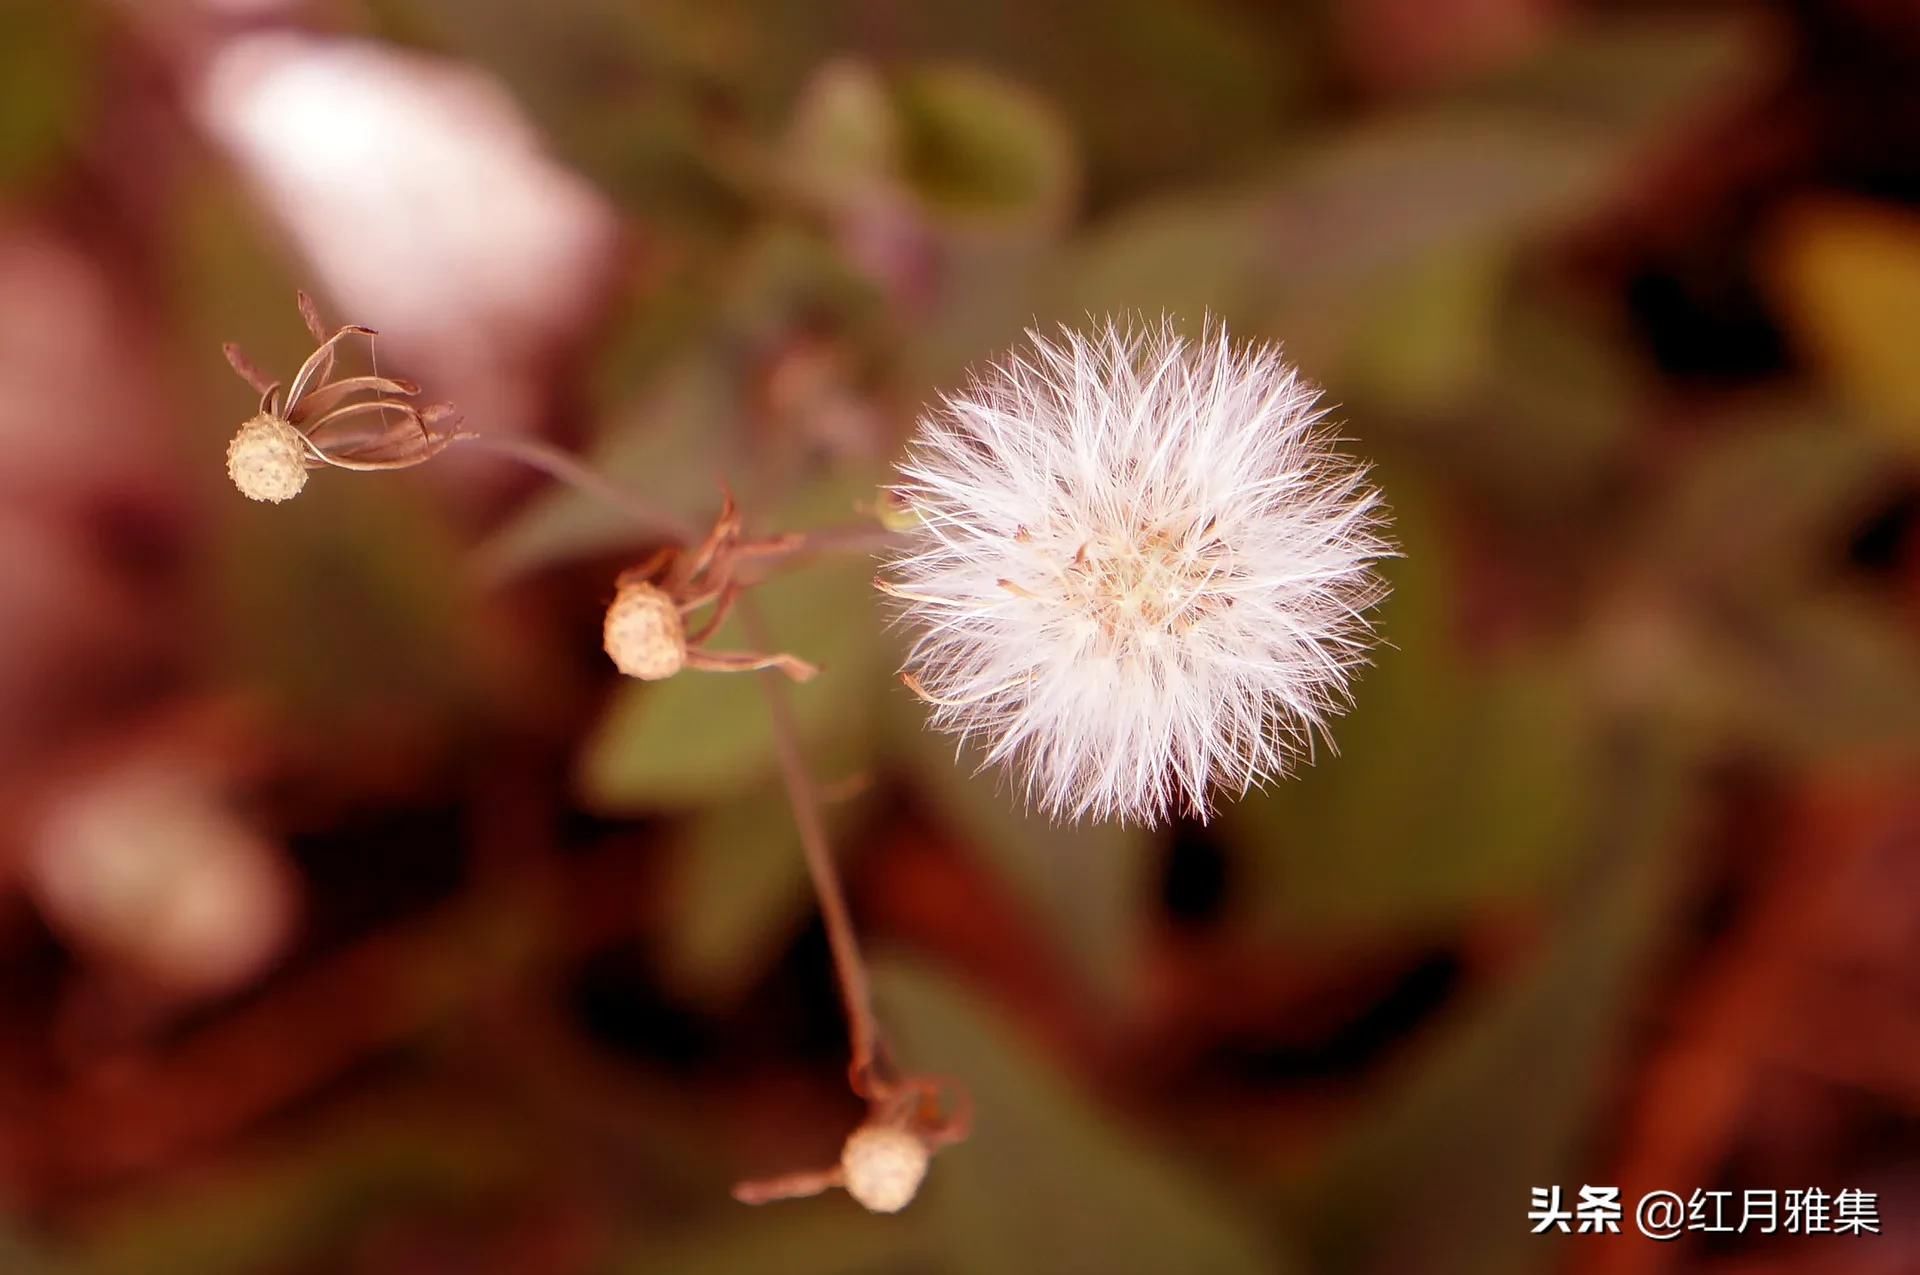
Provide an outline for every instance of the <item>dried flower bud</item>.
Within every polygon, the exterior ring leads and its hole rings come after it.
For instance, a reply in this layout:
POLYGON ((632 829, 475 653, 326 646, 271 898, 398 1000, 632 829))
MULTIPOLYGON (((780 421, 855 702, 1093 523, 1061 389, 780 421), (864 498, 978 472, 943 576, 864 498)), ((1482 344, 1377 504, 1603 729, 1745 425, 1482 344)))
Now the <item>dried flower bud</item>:
POLYGON ((267 413, 261 413, 245 423, 231 441, 227 453, 227 464, 230 477, 242 494, 253 500, 279 503, 298 495, 306 483, 306 451, 302 436, 292 425, 267 413))
POLYGON ((906 1129, 882 1125, 863 1125, 851 1134, 844 1145, 840 1161, 846 1191, 870 1212, 896 1213, 913 1200, 927 1172, 930 1154, 922 1139, 906 1129))
POLYGON ((606 614, 603 635, 604 649, 623 674, 644 680, 661 680, 672 676, 684 667, 688 656, 685 629, 679 609, 668 595, 654 585, 641 582, 622 582, 606 614))

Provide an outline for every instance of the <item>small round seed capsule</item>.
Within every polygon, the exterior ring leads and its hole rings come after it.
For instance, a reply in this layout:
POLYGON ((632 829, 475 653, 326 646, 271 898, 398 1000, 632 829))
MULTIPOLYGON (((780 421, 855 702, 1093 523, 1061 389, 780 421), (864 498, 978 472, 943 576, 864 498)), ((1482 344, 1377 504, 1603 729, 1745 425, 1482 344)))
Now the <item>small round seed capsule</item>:
POLYGON ((841 1160, 845 1189, 859 1204, 876 1213, 895 1213, 905 1207, 915 1196, 927 1172, 930 1155, 922 1139, 904 1129, 888 1126, 863 1125, 851 1134, 844 1145, 841 1160))
POLYGON ((253 500, 279 503, 298 495, 307 481, 305 445, 299 432, 291 424, 263 412, 246 422, 231 440, 227 453, 227 467, 231 479, 242 494, 253 500))
POLYGON ((638 582, 621 584, 606 614, 603 632, 603 648, 623 674, 643 680, 661 680, 672 676, 686 665, 687 648, 684 624, 679 611, 670 598, 654 585, 638 582))

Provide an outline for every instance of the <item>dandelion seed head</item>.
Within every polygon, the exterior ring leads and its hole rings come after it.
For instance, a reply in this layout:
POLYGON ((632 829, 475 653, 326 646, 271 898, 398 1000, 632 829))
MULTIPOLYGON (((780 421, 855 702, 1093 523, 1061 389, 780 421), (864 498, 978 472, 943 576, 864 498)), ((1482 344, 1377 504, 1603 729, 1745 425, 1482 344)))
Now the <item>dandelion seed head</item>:
POLYGON ((931 1156, 924 1142, 909 1130, 885 1125, 863 1125, 851 1134, 842 1148, 841 1167, 845 1188, 856 1201, 872 1212, 895 1213, 912 1201, 927 1173, 931 1156))
POLYGON ((1181 809, 1205 819, 1219 794, 1241 795, 1306 759, 1349 700, 1349 684, 1372 642, 1368 612, 1386 593, 1373 564, 1394 552, 1385 537, 1385 512, 1364 466, 1339 453, 1313 388, 1269 346, 1236 347, 1217 325, 1192 342, 1162 325, 1040 335, 921 420, 893 490, 918 516, 905 548, 894 555, 881 582, 915 636, 904 671, 931 706, 932 725, 984 744, 985 763, 1010 765, 1028 802, 1057 819, 1111 818, 1155 824, 1181 809))
POLYGON ((630 581, 621 584, 605 615, 603 634, 604 649, 623 674, 643 680, 660 680, 673 676, 684 667, 687 657, 687 644, 683 618, 673 600, 661 589, 649 583, 630 581))
POLYGON ((227 452, 227 467, 231 480, 242 494, 253 500, 279 503, 299 495, 307 480, 305 444, 299 431, 289 423, 270 414, 262 413, 247 421, 231 440, 227 452))

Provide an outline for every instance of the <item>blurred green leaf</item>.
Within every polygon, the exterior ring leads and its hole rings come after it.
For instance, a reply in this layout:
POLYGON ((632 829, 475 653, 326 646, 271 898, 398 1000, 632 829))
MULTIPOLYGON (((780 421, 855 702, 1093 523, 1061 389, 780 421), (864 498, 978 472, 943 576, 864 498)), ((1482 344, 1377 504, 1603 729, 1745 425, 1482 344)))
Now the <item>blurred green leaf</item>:
MULTIPOLYGON (((690 671, 659 683, 624 682, 584 747, 579 762, 579 784, 585 801, 611 813, 686 806, 734 797, 765 778, 773 765, 773 735, 764 693, 755 676, 690 671)), ((871 584, 872 566, 862 557, 825 558, 784 571, 753 588, 752 596, 781 649, 821 666, 820 676, 790 689, 797 722, 819 782, 829 783, 867 766, 876 694, 886 683, 878 663, 880 620, 871 584)), ((783 530, 802 530, 828 521, 817 516, 824 509, 851 510, 853 493, 871 494, 871 474, 823 483, 802 497, 788 515, 769 522, 783 530)), ((752 649, 739 618, 731 618, 707 644, 714 650, 752 649)))
POLYGON ((1675 848, 1686 822, 1682 757, 1662 743, 1660 727, 1645 721, 1615 735, 1607 760, 1597 767, 1605 794, 1599 817, 1568 843, 1582 863, 1582 877, 1561 901, 1546 950, 1531 969, 1469 1010, 1347 1133, 1310 1177, 1295 1184, 1287 1211, 1312 1238, 1321 1269, 1330 1272, 1417 1269, 1428 1275, 1512 1275, 1549 1270, 1557 1255, 1544 1252, 1523 1223, 1530 1187, 1580 1181, 1596 1134, 1591 1124, 1616 1055, 1626 1044, 1630 1018, 1681 876, 1675 848))
POLYGON ((1070 122, 1102 187, 1135 189, 1179 175, 1221 170, 1263 142, 1309 88, 1310 21, 1287 7, 1164 3, 1160 0, 1107 0, 1103 3, 1036 6, 1020 0, 982 0, 963 6, 919 5, 892 9, 885 24, 871 23, 858 0, 831 0, 832 28, 873 58, 944 58, 994 69, 1042 92, 1070 122))
POLYGON ((903 331, 886 333, 879 339, 899 341, 895 394, 902 406, 924 407, 980 371, 983 363, 1017 343, 1035 320, 1034 279, 1044 274, 1061 250, 1061 241, 1053 236, 993 236, 956 234, 940 243, 940 274, 945 281, 939 298, 915 324, 903 331))
POLYGON ((1172 311, 1193 322, 1209 310, 1237 323, 1243 333, 1283 339, 1293 360, 1324 380, 1344 371, 1357 387, 1397 406, 1431 407, 1486 378, 1502 280, 1515 246, 1572 216, 1606 186, 1612 149, 1583 128, 1537 114, 1453 111, 1383 120, 1304 147, 1279 169, 1241 186, 1183 193, 1128 211, 1091 232, 1045 285, 1046 311, 1073 320, 1081 311, 1172 311))
POLYGON ((1296 939, 1446 929, 1472 911, 1535 900, 1568 870, 1568 846, 1577 843, 1592 813, 1591 766, 1596 725, 1577 663, 1566 650, 1545 649, 1482 666, 1467 656, 1450 627, 1457 584, 1448 569, 1449 548, 1420 498, 1421 488, 1405 474, 1386 480, 1405 557, 1387 565, 1395 590, 1376 620, 1385 643, 1355 686, 1356 709, 1330 727, 1339 753, 1324 753, 1314 765, 1223 811, 1221 827, 1247 877, 1242 923, 1296 939))
POLYGON ((977 1116, 970 1139, 937 1155, 915 1209, 930 1213, 942 1269, 962 1275, 1077 1275, 1161 1275, 1173 1271, 1226 1275, 1281 1272, 1292 1268, 1263 1232, 1167 1154, 1120 1126, 1115 1117, 1088 1104, 1081 1086, 1056 1073, 1013 1037, 989 1008, 937 974, 911 967, 884 964, 875 970, 876 1003, 907 1067, 960 1078, 973 1096, 977 1116))
POLYGON ((1262 220, 1267 201, 1258 191, 1188 193, 1140 202, 1077 238, 1068 249, 1052 309, 1059 320, 1076 325, 1085 317, 1142 313, 1150 318, 1170 313, 1194 327, 1209 313, 1234 326, 1255 324, 1263 316, 1268 284, 1262 220))
MULTIPOLYGON (((740 392, 728 382, 724 369, 707 361, 689 359, 667 372, 658 386, 621 408, 600 442, 582 460, 642 506, 696 525, 710 521, 719 503, 719 476, 727 470, 740 392)), ((557 484, 538 495, 474 552, 484 574, 497 579, 532 570, 550 562, 634 545, 637 530, 623 511, 573 488, 557 484)))
POLYGON ((1548 232, 1569 224, 1616 184, 1655 126, 1720 89, 1753 58, 1741 26, 1702 22, 1668 34, 1629 25, 1589 28, 1520 71, 1442 102, 1306 141, 1264 175, 1236 187, 1190 189, 1128 209, 1091 231, 1056 274, 1042 311, 1072 320, 1081 312, 1171 311, 1193 322, 1210 310, 1247 332, 1284 340, 1294 361, 1349 393, 1419 415, 1460 408, 1498 372, 1505 272, 1517 252, 1548 232))
POLYGON ((1792 332, 1841 395, 1869 421, 1911 448, 1920 448, 1920 357, 1916 356, 1914 334, 1920 331, 1920 218, 1875 203, 1830 201, 1804 204, 1783 219, 1772 242, 1772 275, 1792 332))
POLYGON ((1458 109, 1404 114, 1355 127, 1302 149, 1274 184, 1270 249, 1274 262, 1307 281, 1355 282, 1367 275, 1391 269, 1428 250, 1517 233, 1575 212, 1605 186, 1619 155, 1614 140, 1543 111, 1458 109))
POLYGON ((1612 185, 1629 150, 1620 138, 1542 110, 1456 108, 1380 120, 1305 149, 1270 186, 1261 244, 1269 300, 1264 329, 1287 340, 1294 358, 1326 378, 1337 369, 1357 378, 1356 389, 1376 393, 1400 408, 1445 407, 1449 396, 1485 378, 1493 349, 1494 292, 1514 252, 1570 222, 1612 185))
MULTIPOLYGON (((765 426, 753 397, 763 371, 756 354, 825 313, 857 327, 869 298, 859 280, 815 237, 791 227, 771 225, 745 238, 718 277, 700 280, 700 298, 654 298, 614 334, 596 390, 603 427, 582 460, 647 509, 705 526, 718 508, 723 478, 744 494, 765 485, 769 499, 784 500, 819 468, 803 440, 765 426)), ((534 499, 476 552, 491 576, 505 576, 563 558, 634 546, 634 522, 618 508, 570 487, 556 485, 534 499)), ((843 519, 849 507, 844 502, 824 515, 843 519)))
POLYGON ((987 71, 957 65, 917 67, 899 76, 892 88, 902 118, 905 172, 909 185, 936 211, 974 223, 1049 224, 1066 216, 1079 187, 1079 175, 1073 140, 1050 106, 1038 95, 987 71))
MULTIPOLYGON (((1275 170, 1241 186, 1196 191, 1148 205, 1101 228, 1062 281, 1071 300, 1082 287, 1107 304, 1158 310, 1154 294, 1181 258, 1168 259, 1167 248, 1195 254, 1201 281, 1262 302, 1269 327, 1285 332, 1317 333, 1311 309, 1330 300, 1340 304, 1342 316, 1357 319, 1357 293, 1389 284, 1414 265, 1472 244, 1477 252, 1575 211, 1605 184, 1595 140, 1588 132, 1547 116, 1457 111, 1388 118, 1303 147, 1275 170)), ((1174 294, 1188 305, 1201 298, 1192 282, 1174 294)))
POLYGON ((1712 604, 1685 612, 1692 623, 1659 672, 1671 690, 1669 701, 1697 729, 1733 748, 1764 751, 1799 764, 1835 763, 1836 759, 1909 761, 1920 753, 1920 661, 1916 661, 1910 619, 1869 596, 1835 592, 1797 598, 1783 605, 1739 602, 1712 604))
POLYGON ((1896 458, 1887 444, 1846 430, 1843 423, 1807 404, 1782 399, 1758 414, 1730 421, 1681 463, 1662 498, 1649 503, 1644 526, 1638 530, 1636 552, 1657 563, 1687 589, 1721 598, 1737 597, 1779 604, 1792 587, 1831 565, 1856 525, 1889 490, 1896 458))
POLYGON ((1920 664, 1913 660, 1911 619, 1864 586, 1835 579, 1851 536, 1898 482, 1891 444, 1840 426, 1817 411, 1783 399, 1756 415, 1744 414, 1700 441, 1625 540, 1620 557, 1635 566, 1596 624, 1615 682, 1668 709, 1677 729, 1727 748, 1797 763, 1836 758, 1911 757, 1920 747, 1920 664))
POLYGON ((736 167, 742 134, 715 106, 716 95, 751 105, 753 115, 771 119, 822 49, 804 14, 790 14, 771 4, 712 5, 695 0, 663 0, 640 6, 603 0, 551 0, 537 12, 514 0, 368 0, 378 33, 451 55, 501 80, 564 161, 582 172, 651 225, 697 236, 737 230, 747 213, 736 167))
POLYGON ((871 281, 854 268, 830 242, 807 228, 782 222, 770 222, 743 237, 728 272, 720 281, 718 314, 725 326, 720 335, 730 341, 762 340, 832 320, 851 328, 882 320, 885 315, 871 281))
POLYGON ((683 1238, 664 1242, 652 1235, 636 1238, 629 1254, 613 1267, 617 1275, 904 1275, 943 1270, 925 1210, 912 1209, 897 1217, 877 1218, 837 1192, 826 1199, 757 1210, 744 1219, 701 1226, 683 1238))
POLYGON ((1456 402, 1481 382, 1497 356, 1496 326, 1509 295, 1506 286, 1511 251, 1499 241, 1467 242, 1451 251, 1430 255, 1370 289, 1365 311, 1374 317, 1339 371, 1339 384, 1363 388, 1369 403, 1413 416, 1456 402))
POLYGON ((1585 122, 1631 143, 1673 126, 1676 119, 1756 82, 1772 68, 1771 38, 1763 23, 1740 11, 1673 13, 1576 15, 1562 25, 1561 34, 1537 56, 1475 87, 1467 94, 1472 100, 1546 110, 1585 122))
MULTIPOLYGON (((730 1005, 751 987, 803 926, 813 904, 804 855, 792 811, 783 790, 777 795, 750 795, 719 803, 697 815, 676 848, 672 897, 663 935, 669 976, 681 987, 710 1004, 730 1005)), ((850 822, 847 803, 830 802, 824 808, 830 838, 850 822)))
POLYGON ((283 1157, 249 1164, 244 1173, 150 1193, 123 1203, 79 1240, 52 1270, 54 1275, 252 1275, 298 1255, 310 1257, 331 1253, 365 1227, 400 1210, 471 1197, 515 1174, 512 1153, 483 1133, 463 1127, 355 1130, 302 1144, 283 1157))
POLYGON ((1491 344, 1476 383, 1425 408, 1449 407, 1431 441, 1523 519, 1564 521, 1572 511, 1595 511, 1617 483, 1627 448, 1641 417, 1649 380, 1611 325, 1560 293, 1525 277, 1509 277, 1486 333, 1491 344))

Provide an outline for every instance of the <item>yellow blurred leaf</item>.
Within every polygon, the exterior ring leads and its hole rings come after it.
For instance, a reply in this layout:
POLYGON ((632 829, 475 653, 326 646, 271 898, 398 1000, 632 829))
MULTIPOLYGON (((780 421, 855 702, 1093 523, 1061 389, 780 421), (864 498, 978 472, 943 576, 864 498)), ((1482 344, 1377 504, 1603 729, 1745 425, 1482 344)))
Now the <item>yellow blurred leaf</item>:
POLYGON ((1772 242, 1770 273, 1794 338, 1842 397, 1874 424, 1911 444, 1920 445, 1920 237, 1920 217, 1861 201, 1820 201, 1801 205, 1782 218, 1772 242))
POLYGON ((1485 242, 1464 242, 1452 251, 1427 255, 1369 288, 1365 337, 1353 343, 1339 383, 1353 386, 1382 407, 1412 415, 1452 404, 1481 379, 1496 349, 1495 323, 1506 299, 1502 293, 1512 252, 1497 237, 1485 242))
POLYGON ((31 183, 56 161, 62 149, 77 142, 81 117, 91 108, 95 36, 92 6, 77 4, 15 4, 0 5, 0 190, 31 183))

